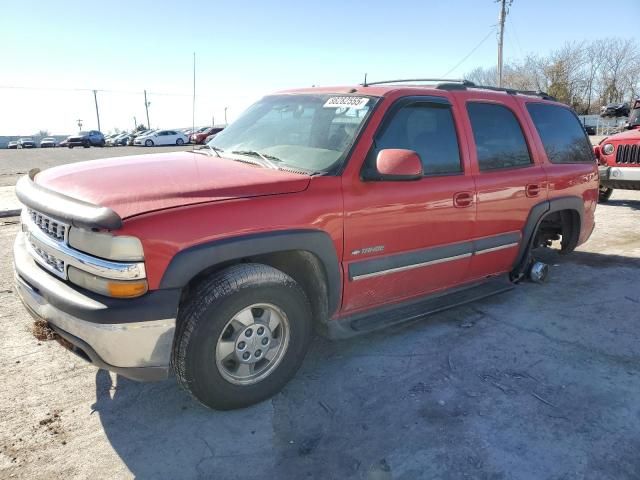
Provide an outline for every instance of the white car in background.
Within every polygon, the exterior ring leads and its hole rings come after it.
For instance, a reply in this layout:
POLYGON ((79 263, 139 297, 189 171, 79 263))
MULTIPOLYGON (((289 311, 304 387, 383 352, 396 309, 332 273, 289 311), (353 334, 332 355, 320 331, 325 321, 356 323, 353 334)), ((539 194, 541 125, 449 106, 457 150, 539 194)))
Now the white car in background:
POLYGON ((53 148, 57 146, 57 142, 55 138, 53 137, 44 137, 40 142, 40 147, 43 148, 53 148))
POLYGON ((188 137, 181 132, 174 130, 157 130, 149 134, 137 137, 134 141, 134 145, 150 147, 160 145, 183 145, 188 142, 188 137))

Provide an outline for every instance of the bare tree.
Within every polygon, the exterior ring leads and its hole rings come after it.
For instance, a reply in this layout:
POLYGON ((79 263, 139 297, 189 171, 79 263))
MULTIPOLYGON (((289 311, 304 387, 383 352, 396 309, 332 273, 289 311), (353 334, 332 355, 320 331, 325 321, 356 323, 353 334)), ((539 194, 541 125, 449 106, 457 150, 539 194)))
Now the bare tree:
POLYGON ((603 103, 614 102, 621 102, 637 91, 638 82, 637 75, 640 62, 640 54, 637 42, 631 39, 604 39, 605 48, 603 54, 603 63, 600 74, 600 95, 603 103))
MULTIPOLYGON (((505 64, 503 73, 504 85, 515 89, 545 91, 554 96, 560 101, 570 105, 580 113, 597 113, 601 105, 613 102, 632 101, 640 92, 640 44, 634 39, 604 38, 587 43, 569 42, 545 56, 529 55, 518 61, 510 61, 505 64)), ((467 73, 466 78, 480 85, 495 86, 496 67, 483 68, 479 67, 467 73)))
POLYGON ((497 86, 496 77, 497 79, 497 69, 494 65, 494 67, 486 68, 478 67, 473 70, 465 75, 465 79, 473 82, 478 85, 491 86, 497 86))

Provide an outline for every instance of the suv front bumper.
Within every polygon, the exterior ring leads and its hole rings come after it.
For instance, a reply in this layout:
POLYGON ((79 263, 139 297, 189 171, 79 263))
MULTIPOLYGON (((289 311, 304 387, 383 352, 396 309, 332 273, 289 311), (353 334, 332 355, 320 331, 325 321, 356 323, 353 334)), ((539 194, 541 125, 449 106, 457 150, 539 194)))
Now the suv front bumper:
POLYGON ((617 189, 640 190, 640 166, 637 167, 599 166, 600 185, 609 188, 617 189))
POLYGON ((24 235, 21 231, 14 242, 14 257, 16 290, 28 311, 37 318, 43 319, 62 337, 74 346, 73 350, 96 366, 135 380, 159 380, 168 377, 177 310, 180 293, 178 289, 157 290, 135 299, 112 299, 81 290, 55 277, 36 264, 26 247, 24 235))

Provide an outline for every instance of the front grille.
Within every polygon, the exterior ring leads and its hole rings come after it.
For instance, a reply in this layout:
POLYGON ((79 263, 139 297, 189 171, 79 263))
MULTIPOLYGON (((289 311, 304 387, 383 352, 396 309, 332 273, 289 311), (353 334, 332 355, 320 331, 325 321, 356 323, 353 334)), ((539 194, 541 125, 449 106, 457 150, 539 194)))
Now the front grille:
POLYGON ((60 276, 64 277, 65 271, 65 263, 63 260, 59 259, 45 251, 37 245, 29 237, 29 242, 33 250, 37 255, 41 261, 42 261, 53 271, 60 276))
POLYGON ((58 241, 62 242, 66 241, 68 233, 69 226, 43 214, 29 208, 28 212, 33 224, 48 236, 58 241))
POLYGON ((623 145, 618 145, 616 155, 616 163, 626 165, 631 164, 636 165, 640 165, 640 145, 634 144, 636 145, 621 144, 623 145))

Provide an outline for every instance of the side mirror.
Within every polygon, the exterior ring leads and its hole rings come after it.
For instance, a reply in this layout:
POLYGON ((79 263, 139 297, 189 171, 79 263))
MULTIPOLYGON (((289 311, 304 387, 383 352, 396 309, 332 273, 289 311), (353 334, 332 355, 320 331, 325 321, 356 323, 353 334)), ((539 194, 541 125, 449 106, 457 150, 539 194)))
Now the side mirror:
POLYGON ((423 177, 423 169, 421 160, 419 156, 415 151, 403 149, 384 149, 378 152, 376 160, 377 177, 376 180, 399 181, 409 181, 418 180, 423 177))

